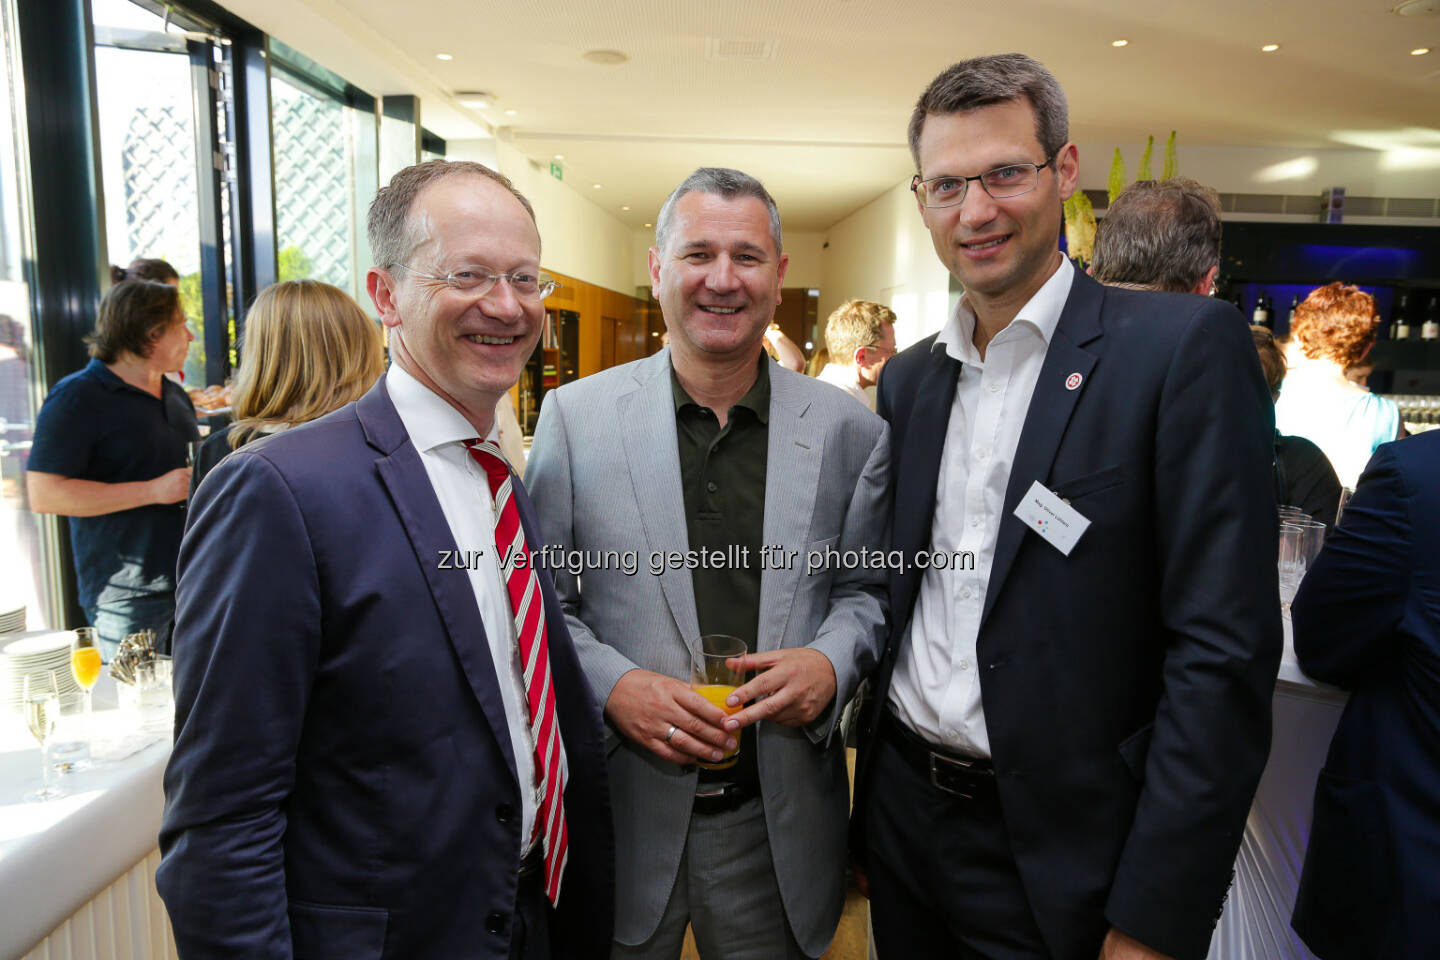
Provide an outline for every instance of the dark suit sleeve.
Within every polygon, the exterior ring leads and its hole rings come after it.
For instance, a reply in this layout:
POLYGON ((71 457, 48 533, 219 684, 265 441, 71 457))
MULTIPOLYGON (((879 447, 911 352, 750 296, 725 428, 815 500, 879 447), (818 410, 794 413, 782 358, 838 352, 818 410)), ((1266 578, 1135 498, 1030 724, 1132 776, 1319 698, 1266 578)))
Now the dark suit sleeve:
POLYGON ((1276 564, 1277 534, 1272 478, 1273 412, 1248 331, 1229 305, 1200 300, 1172 355, 1155 414, 1153 533, 1161 568, 1159 586, 1160 629, 1153 641, 1164 646, 1162 681, 1137 807, 1115 874, 1105 914, 1111 923, 1148 945, 1176 958, 1203 957, 1228 884, 1249 807, 1269 750, 1271 698, 1282 645, 1276 564))
POLYGON ((1406 491, 1391 444, 1378 449, 1359 480, 1355 494, 1345 509, 1342 524, 1332 532, 1313 569, 1306 574, 1292 606, 1296 654, 1305 673, 1321 681, 1352 688, 1370 668, 1394 655, 1395 628, 1403 614, 1412 561, 1406 491))
POLYGON ((219 464, 198 493, 180 555, 174 652, 176 716, 174 749, 163 779, 166 797, 157 885, 167 907, 181 957, 291 957, 283 840, 286 827, 284 805, 294 785, 295 761, 318 659, 321 615, 316 564, 300 509, 280 473, 263 457, 240 451, 219 464))

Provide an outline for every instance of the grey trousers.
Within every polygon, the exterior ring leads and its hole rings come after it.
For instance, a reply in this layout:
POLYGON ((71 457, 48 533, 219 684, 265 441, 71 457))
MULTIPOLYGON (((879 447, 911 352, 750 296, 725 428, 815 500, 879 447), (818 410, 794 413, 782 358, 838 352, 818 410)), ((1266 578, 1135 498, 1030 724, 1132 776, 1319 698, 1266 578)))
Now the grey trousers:
POLYGON ((637 947, 614 943, 610 960, 679 960, 687 924, 692 928, 701 960, 805 960, 789 928, 775 877, 762 803, 757 797, 726 813, 693 815, 676 881, 658 928, 649 940, 637 947))

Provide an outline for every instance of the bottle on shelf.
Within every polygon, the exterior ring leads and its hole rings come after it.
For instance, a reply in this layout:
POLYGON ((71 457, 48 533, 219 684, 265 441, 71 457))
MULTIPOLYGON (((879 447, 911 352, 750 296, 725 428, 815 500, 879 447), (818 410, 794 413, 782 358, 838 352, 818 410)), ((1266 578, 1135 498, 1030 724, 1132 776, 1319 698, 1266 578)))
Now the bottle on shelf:
POLYGON ((1437 297, 1431 297, 1427 308, 1423 325, 1421 331, 1421 339, 1431 341, 1440 339, 1440 305, 1437 305, 1437 297))
POLYGON ((1292 322, 1296 310, 1300 302, 1300 298, 1297 293, 1296 295, 1292 295, 1292 299, 1288 309, 1286 320, 1287 322, 1287 331, 1292 322))
POLYGON ((1269 299, 1265 292, 1261 291, 1252 314, 1252 324, 1269 328, 1273 328, 1272 315, 1269 299))
POLYGON ((1392 316, 1391 327, 1391 338, 1397 340, 1405 340, 1410 338, 1411 330, 1408 318, 1408 295, 1402 294, 1399 299, 1392 316))

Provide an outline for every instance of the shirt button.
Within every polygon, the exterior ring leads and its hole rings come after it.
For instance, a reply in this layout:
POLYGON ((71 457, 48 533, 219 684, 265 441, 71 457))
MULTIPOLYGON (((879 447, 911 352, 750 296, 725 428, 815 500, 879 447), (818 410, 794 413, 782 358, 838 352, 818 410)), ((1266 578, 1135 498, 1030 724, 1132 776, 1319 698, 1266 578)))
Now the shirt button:
POLYGON ((970 669, 971 665, 970 661, 962 659, 958 664, 960 671, 967 671, 970 669))
POLYGON ((973 516, 969 519, 969 523, 972 528, 980 526, 980 518, 973 516))
POLYGON ((969 600, 972 596, 972 590, 968 587, 966 587, 961 589, 961 595, 962 599, 969 600))
POLYGON ((716 483, 712 481, 706 483, 706 488, 708 492, 713 493, 717 492, 718 488, 716 483))
POLYGON ((507 925, 507 917, 503 914, 496 912, 488 915, 485 922, 485 927, 486 931, 494 935, 504 935, 507 925))
POLYGON ((982 461, 986 460, 988 456, 988 449, 982 447, 975 451, 976 460, 982 461))
POLYGON ((997 382, 989 384, 989 391, 992 393, 996 393, 1000 392, 1001 388, 1001 384, 997 382))

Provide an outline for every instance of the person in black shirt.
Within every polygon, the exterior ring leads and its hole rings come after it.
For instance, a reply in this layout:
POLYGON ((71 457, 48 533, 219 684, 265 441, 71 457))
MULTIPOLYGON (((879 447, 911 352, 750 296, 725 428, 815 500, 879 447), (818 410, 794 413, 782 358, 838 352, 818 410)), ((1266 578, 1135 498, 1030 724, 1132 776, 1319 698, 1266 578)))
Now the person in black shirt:
POLYGON ((128 279, 112 287, 101 302, 96 329, 87 340, 92 358, 85 368, 60 380, 52 389, 39 414, 26 474, 32 512, 69 516, 80 603, 100 635, 102 653, 108 661, 125 635, 144 629, 155 630, 158 650, 167 653, 174 614, 175 573, 189 481, 188 444, 199 437, 194 409, 183 389, 164 375, 182 368, 192 337, 174 285, 128 279))
MULTIPOLYGON (((1315 443, 1303 437, 1284 435, 1277 430, 1275 437, 1275 489, 1278 504, 1297 506, 1316 520, 1329 526, 1336 523, 1342 488, 1336 473, 1325 454, 1315 443)), ((1287 370, 1285 359, 1269 330, 1256 324, 1251 329, 1263 371, 1273 399, 1278 398, 1287 370)))

